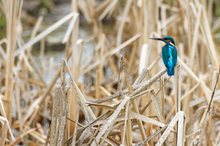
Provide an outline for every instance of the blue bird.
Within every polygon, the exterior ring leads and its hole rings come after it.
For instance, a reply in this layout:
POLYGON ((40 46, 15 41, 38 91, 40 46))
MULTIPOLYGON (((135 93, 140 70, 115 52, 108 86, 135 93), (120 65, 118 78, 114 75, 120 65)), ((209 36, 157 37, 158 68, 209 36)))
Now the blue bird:
POLYGON ((162 56, 163 62, 167 69, 167 73, 169 76, 173 76, 174 74, 174 69, 177 63, 177 50, 175 46, 175 42, 173 38, 169 36, 165 36, 162 38, 150 38, 150 39, 162 41, 165 43, 165 46, 162 47, 162 56))

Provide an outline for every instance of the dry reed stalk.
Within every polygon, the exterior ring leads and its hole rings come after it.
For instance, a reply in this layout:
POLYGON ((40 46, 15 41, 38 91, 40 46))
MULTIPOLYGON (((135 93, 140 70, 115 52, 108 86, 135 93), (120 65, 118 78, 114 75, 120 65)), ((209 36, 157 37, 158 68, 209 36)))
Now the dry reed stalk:
POLYGON ((137 144, 134 145, 136 146, 142 146, 146 144, 144 143, 146 143, 156 136, 158 135, 163 131, 165 131, 163 130, 167 127, 164 127, 160 129, 156 132, 149 136, 150 137, 145 140, 137 144))
POLYGON ((139 114, 133 113, 131 115, 132 118, 140 120, 149 124, 150 124, 160 127, 164 127, 167 126, 163 123, 153 119, 154 118, 149 118, 145 116, 139 114))
POLYGON ((202 7, 200 6, 198 11, 194 17, 196 17, 196 21, 194 31, 194 36, 192 42, 192 52, 190 58, 191 56, 190 61, 190 66, 193 67, 194 63, 195 56, 196 52, 196 49, 198 42, 199 28, 201 20, 202 7))
POLYGON ((76 13, 75 14, 72 18, 66 32, 64 37, 62 41, 62 43, 66 43, 70 38, 72 32, 73 34, 74 29, 75 31, 76 29, 78 26, 77 25, 79 24, 77 24, 79 20, 78 21, 79 17, 79 15, 80 14, 76 13))
POLYGON ((122 135, 121 145, 125 145, 126 144, 125 141, 125 137, 127 140, 127 144, 128 144, 130 145, 132 141, 131 140, 131 135, 130 137, 131 131, 130 132, 131 128, 130 125, 131 125, 130 121, 131 122, 129 109, 130 107, 130 103, 128 100, 128 103, 126 105, 125 114, 124 125, 123 129, 124 127, 122 135))
POLYGON ((119 21, 120 25, 119 23, 119 26, 117 34, 117 43, 116 43, 118 47, 121 43, 122 41, 122 39, 123 31, 126 19, 128 15, 128 13, 132 3, 132 0, 128 0, 126 3, 123 13, 122 17, 119 21))
POLYGON ((149 67, 142 69, 141 73, 140 74, 135 81, 132 86, 133 86, 133 89, 137 84, 141 84, 140 83, 144 78, 148 72, 152 69, 152 67, 158 63, 161 58, 161 56, 160 56, 154 60, 150 66, 149 64, 149 67))
POLYGON ((182 100, 187 97, 191 94, 199 87, 200 83, 197 83, 196 85, 191 88, 188 92, 181 96, 180 100, 182 100))
POLYGON ((65 141, 64 142, 65 136, 65 127, 67 112, 68 105, 67 103, 67 99, 64 87, 59 87, 55 89, 55 93, 53 101, 52 122, 51 120, 50 140, 50 144, 52 145, 56 145, 61 146, 63 145, 65 141))
MULTIPOLYGON (((97 79, 96 84, 96 98, 100 98, 100 90, 101 84, 103 80, 103 65, 104 64, 100 63, 96 72, 96 81, 97 79)), ((103 57, 103 54, 105 46, 105 35, 103 34, 101 34, 99 40, 100 38, 100 41, 97 47, 98 50, 97 51, 98 59, 101 61, 103 57)))
POLYGON ((0 111, 3 116, 0 116, 2 124, 4 128, 2 129, 8 129, 10 136, 12 140, 15 140, 15 138, 12 132, 12 129, 11 129, 9 121, 8 121, 5 109, 3 105, 3 100, 2 102, 3 96, 0 96, 0 111))
MULTIPOLYGON (((181 97, 180 99, 181 95, 181 67, 178 65, 176 68, 176 98, 175 102, 176 106, 176 112, 180 112, 182 110, 181 105, 181 97)), ((177 125, 177 141, 176 145, 181 146, 183 145, 184 135, 184 115, 180 115, 179 114, 178 120, 179 118, 177 125)), ((182 113, 184 114, 184 112, 182 113)))
POLYGON ((159 96, 158 98, 153 90, 151 92, 153 96, 151 96, 151 99, 153 103, 155 111, 156 111, 157 116, 159 120, 159 121, 164 122, 164 117, 163 117, 161 112, 162 110, 160 104, 158 100, 159 100, 159 96))
POLYGON ((72 142, 72 146, 75 146, 76 144, 76 138, 78 125, 79 119, 79 110, 77 105, 76 110, 75 121, 75 125, 74 129, 72 142))
MULTIPOLYGON (((64 43, 68 41, 66 51, 66 58, 71 51, 72 55, 71 53, 71 59, 72 63, 71 70, 72 76, 74 80, 77 80, 79 76, 80 72, 80 63, 79 65, 80 60, 79 57, 80 57, 78 45, 79 42, 76 41, 78 41, 79 29, 79 22, 80 20, 78 11, 76 6, 78 1, 72 0, 71 4, 73 13, 75 13, 75 17, 73 17, 69 26, 69 27, 66 32, 64 37, 63 42, 64 43)), ((75 119, 76 114, 75 113, 76 109, 75 108, 77 104, 77 96, 76 98, 73 90, 75 89, 71 89, 70 94, 71 92, 69 99, 69 109, 71 109, 69 113, 70 119, 75 119)), ((75 124, 73 123, 69 123, 69 129, 67 129, 68 137, 65 139, 68 139, 70 135, 71 133, 71 136, 74 131, 75 124)), ((70 122, 69 120, 68 122, 70 122)))
MULTIPOLYGON (((15 96, 17 110, 18 116, 18 120, 20 124, 19 125, 19 129, 22 130, 23 130, 22 124, 20 123, 23 123, 22 118, 22 113, 20 103, 20 95, 19 97, 20 93, 20 90, 17 85, 15 88, 16 95, 15 96)), ((17 82, 14 83, 17 84, 21 81, 17 79, 17 82)))
POLYGON ((23 122, 20 124, 24 124, 23 127, 23 128, 25 132, 28 128, 29 130, 29 127, 32 122, 37 114, 38 109, 39 111, 39 106, 35 107, 35 108, 33 112, 28 121, 26 121, 25 125, 23 122))
POLYGON ((207 112, 209 113, 211 108, 211 106, 215 93, 217 85, 219 80, 220 72, 220 68, 219 66, 219 70, 217 74, 216 75, 216 82, 215 82, 213 90, 211 96, 209 103, 207 112))
MULTIPOLYGON (((8 0, 10 1, 5 1, 5 13, 7 21, 7 58, 6 67, 5 86, 6 87, 5 94, 3 100, 5 108, 5 112, 7 120, 9 123, 10 125, 11 121, 11 115, 13 98, 13 76, 14 58, 14 54, 16 46, 16 40, 17 30, 16 28, 20 20, 19 19, 23 1, 21 0, 8 0)), ((2 131, 2 137, 0 141, 0 145, 4 145, 7 137, 7 127, 4 127, 2 131)))
MULTIPOLYGON (((37 130, 32 130, 34 131, 30 131, 29 135, 37 140, 40 144, 44 144, 46 140, 46 136, 41 133, 35 131, 37 130)), ((36 142, 35 141, 35 143, 36 143, 36 142)))
MULTIPOLYGON (((31 40, 37 35, 37 31, 38 32, 43 21, 43 16, 40 16, 37 20, 36 24, 35 25, 31 34, 30 40, 31 40)), ((29 48, 31 49, 27 49, 29 54, 31 54, 32 47, 29 48)), ((40 42, 43 43, 43 41, 40 42)), ((40 45, 43 46, 43 44, 40 45)))
POLYGON ((211 56, 210 56, 216 69, 219 67, 219 59, 217 58, 217 54, 214 44, 213 39, 211 33, 210 27, 208 23, 208 20, 206 12, 204 8, 203 6, 202 11, 203 25, 204 33, 207 34, 203 36, 206 37, 207 43, 210 45, 208 45, 211 56))
POLYGON ((166 69, 165 69, 161 71, 151 78, 149 80, 145 81, 144 82, 137 85, 133 87, 135 89, 133 93, 131 94, 134 95, 140 92, 145 89, 151 85, 160 77, 164 74, 166 73, 166 69))
POLYGON ((144 69, 146 65, 147 63, 148 65, 147 61, 147 58, 149 58, 149 54, 148 56, 149 53, 147 53, 149 49, 147 45, 148 44, 143 44, 142 48, 141 49, 141 54, 140 58, 139 69, 138 73, 141 74, 144 69))
POLYGON ((90 0, 88 1, 87 2, 88 10, 91 17, 91 18, 95 19, 94 18, 96 14, 96 8, 95 10, 96 6, 96 1, 94 0, 90 0))
POLYGON ((118 1, 119 0, 112 0, 111 3, 106 7, 108 8, 105 8, 101 15, 98 17, 99 22, 100 21, 105 18, 103 17, 107 17, 105 16, 109 14, 114 10, 114 8, 116 5, 118 1))
POLYGON ((101 1, 101 3, 100 4, 96 6, 96 14, 99 16, 102 11, 111 3, 111 0, 104 0, 106 1, 101 1))
MULTIPOLYGON (((82 1, 78 1, 78 8, 83 14, 83 15, 88 23, 91 23, 92 22, 92 18, 91 18, 89 13, 87 4, 86 4, 85 0, 80 0, 82 1)), ((76 1, 77 0, 72 0, 75 2, 71 4, 74 6, 75 8, 77 6, 76 1)))

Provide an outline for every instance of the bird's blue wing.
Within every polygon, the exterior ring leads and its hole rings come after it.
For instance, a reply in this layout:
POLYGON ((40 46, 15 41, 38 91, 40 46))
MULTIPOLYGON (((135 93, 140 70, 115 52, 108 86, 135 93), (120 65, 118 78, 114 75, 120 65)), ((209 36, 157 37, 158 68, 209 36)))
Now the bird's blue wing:
POLYGON ((175 46, 172 46, 172 57, 174 62, 174 66, 176 66, 177 62, 177 51, 175 46))
POLYGON ((170 56, 168 51, 166 50, 168 50, 168 46, 166 44, 162 49, 162 56, 163 62, 166 67, 168 67, 168 63, 169 57, 170 56))
POLYGON ((177 60, 177 51, 175 47, 176 46, 169 45, 165 45, 162 49, 162 58, 165 65, 167 69, 167 74, 170 76, 174 75, 174 67, 176 66, 177 60))

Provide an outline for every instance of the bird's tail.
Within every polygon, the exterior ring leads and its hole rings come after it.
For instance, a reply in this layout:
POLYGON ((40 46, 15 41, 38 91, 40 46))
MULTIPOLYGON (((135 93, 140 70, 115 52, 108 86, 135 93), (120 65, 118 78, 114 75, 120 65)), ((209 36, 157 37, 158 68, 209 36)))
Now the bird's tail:
POLYGON ((173 76, 174 74, 174 68, 167 68, 167 73, 169 76, 173 76))

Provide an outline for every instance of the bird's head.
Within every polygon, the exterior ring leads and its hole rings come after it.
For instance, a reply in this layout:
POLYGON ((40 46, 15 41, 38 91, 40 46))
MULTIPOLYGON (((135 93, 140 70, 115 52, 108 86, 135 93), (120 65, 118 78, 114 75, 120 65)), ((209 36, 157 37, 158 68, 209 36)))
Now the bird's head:
POLYGON ((150 38, 150 39, 162 41, 167 44, 175 45, 175 42, 173 38, 169 36, 165 36, 162 38, 150 38))

